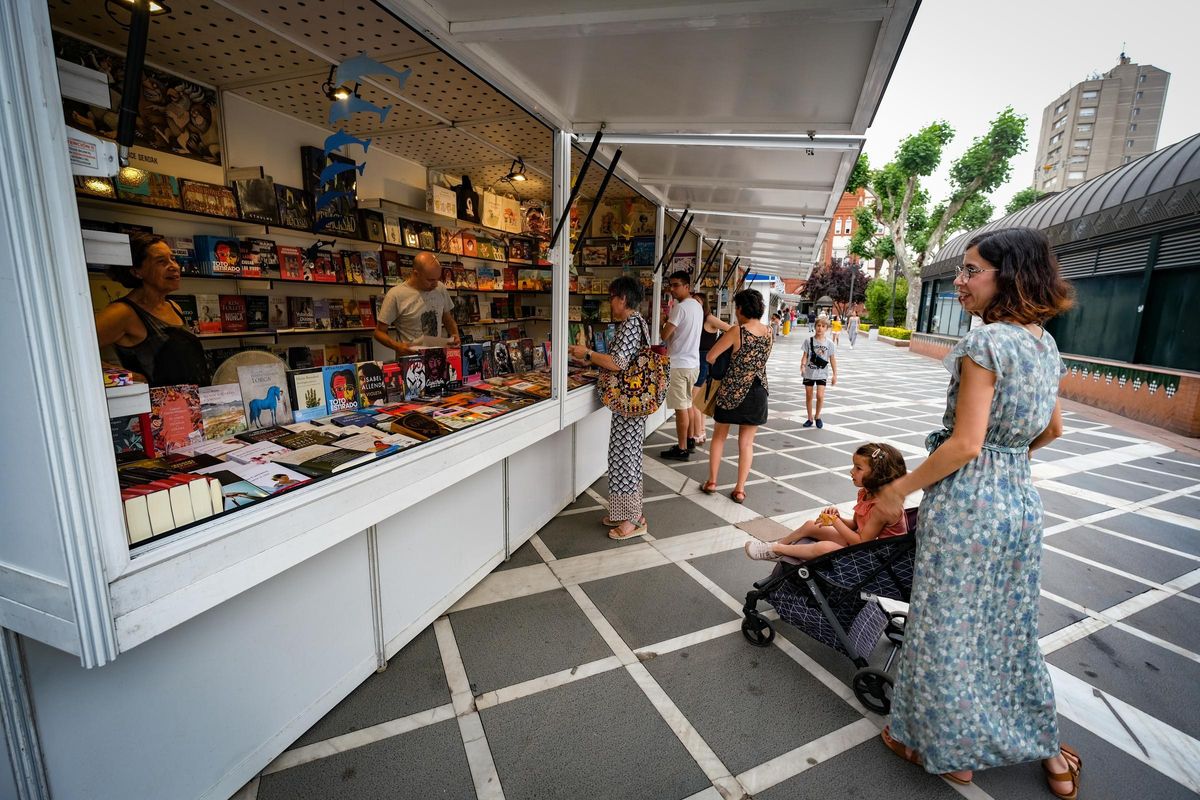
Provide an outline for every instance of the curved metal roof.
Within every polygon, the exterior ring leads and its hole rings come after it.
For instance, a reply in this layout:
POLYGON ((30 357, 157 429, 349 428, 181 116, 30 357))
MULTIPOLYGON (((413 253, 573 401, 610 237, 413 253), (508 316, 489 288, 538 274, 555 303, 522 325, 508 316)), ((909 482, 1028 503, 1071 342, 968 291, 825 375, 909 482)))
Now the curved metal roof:
POLYGON ((929 266, 931 273, 937 265, 960 260, 970 239, 981 232, 1008 227, 1031 227, 1044 230, 1121 206, 1191 182, 1200 181, 1200 134, 1196 134, 1072 188, 1044 199, 1025 208, 953 238, 937 253, 935 262, 929 266))

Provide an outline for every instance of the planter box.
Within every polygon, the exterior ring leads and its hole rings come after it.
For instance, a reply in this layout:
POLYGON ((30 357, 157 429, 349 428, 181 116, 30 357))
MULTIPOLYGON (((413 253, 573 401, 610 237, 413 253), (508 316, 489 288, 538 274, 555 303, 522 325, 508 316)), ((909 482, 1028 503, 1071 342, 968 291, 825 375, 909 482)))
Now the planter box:
POLYGON ((874 341, 878 340, 879 336, 879 332, 877 328, 871 328, 868 332, 868 341, 874 341))
MULTIPOLYGON (((905 340, 882 336, 878 336, 878 341, 895 347, 906 348, 910 347, 910 340, 905 340)), ((874 334, 877 332, 873 331, 870 333, 874 334)))

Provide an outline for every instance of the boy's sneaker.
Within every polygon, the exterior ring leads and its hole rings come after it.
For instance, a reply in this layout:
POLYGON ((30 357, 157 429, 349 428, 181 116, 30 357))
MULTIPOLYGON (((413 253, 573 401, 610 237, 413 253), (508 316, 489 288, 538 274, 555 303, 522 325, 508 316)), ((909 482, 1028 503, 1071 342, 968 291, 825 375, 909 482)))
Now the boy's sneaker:
POLYGON ((659 453, 661 458, 673 460, 686 461, 690 459, 690 452, 685 449, 680 449, 676 444, 670 448, 659 453))
POLYGON ((817 419, 816 420, 816 427, 819 428, 823 428, 823 421, 819 418, 817 419))
POLYGON ((809 419, 803 425, 804 428, 811 428, 814 424, 813 420, 809 419))
POLYGON ((696 439, 692 437, 687 437, 687 451, 689 454, 694 452, 696 448, 696 439))
POLYGON ((752 539, 744 544, 744 551, 749 558, 756 560, 762 560, 777 561, 781 557, 772 551, 770 543, 755 539, 752 539))

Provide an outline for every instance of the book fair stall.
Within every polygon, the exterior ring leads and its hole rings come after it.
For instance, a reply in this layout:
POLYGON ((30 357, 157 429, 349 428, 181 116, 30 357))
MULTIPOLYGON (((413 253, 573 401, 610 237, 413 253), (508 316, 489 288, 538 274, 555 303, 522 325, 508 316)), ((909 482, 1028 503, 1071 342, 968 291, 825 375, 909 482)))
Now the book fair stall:
MULTIPOLYGON (((0 553, 0 704, 12 775, 0 767, 0 797, 228 797, 589 487, 605 470, 610 414, 595 397, 596 369, 567 358, 571 343, 605 353, 614 331, 607 286, 618 276, 634 276, 647 292, 641 312, 655 330, 666 301, 664 275, 689 269, 714 312, 724 313, 746 267, 725 242, 746 234, 653 189, 596 136, 572 135, 571 120, 506 84, 503 67, 429 22, 424 4, 384 0, 204 0, 14 0, 0 5, 0 98, 5 104, 0 291, 1 366, 34 393, 20 424, 10 427, 3 488, 6 518, 0 553)), ((815 158, 817 172, 797 178, 829 208, 858 151, 855 144, 815 158)), ((873 108, 891 63, 864 43, 859 54, 869 80, 852 88, 873 108)), ((872 18, 857 39, 898 47, 900 34, 872 18)), ((825 228, 816 214, 799 241, 815 250, 825 228)), ((855 118, 836 130, 866 129, 862 111, 855 118)))

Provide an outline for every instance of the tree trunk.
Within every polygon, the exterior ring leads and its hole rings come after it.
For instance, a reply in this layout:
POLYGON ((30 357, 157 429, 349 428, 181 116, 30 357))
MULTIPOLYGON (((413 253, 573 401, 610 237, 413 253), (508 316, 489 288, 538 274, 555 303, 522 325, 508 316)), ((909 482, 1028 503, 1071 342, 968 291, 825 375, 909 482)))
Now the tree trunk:
POLYGON ((921 279, 919 274, 908 277, 908 291, 906 303, 906 319, 904 327, 911 331, 915 331, 920 309, 919 307, 921 299, 921 279))

